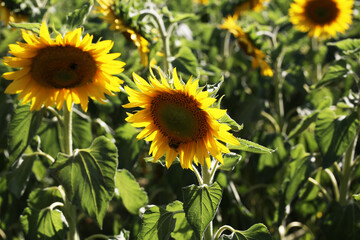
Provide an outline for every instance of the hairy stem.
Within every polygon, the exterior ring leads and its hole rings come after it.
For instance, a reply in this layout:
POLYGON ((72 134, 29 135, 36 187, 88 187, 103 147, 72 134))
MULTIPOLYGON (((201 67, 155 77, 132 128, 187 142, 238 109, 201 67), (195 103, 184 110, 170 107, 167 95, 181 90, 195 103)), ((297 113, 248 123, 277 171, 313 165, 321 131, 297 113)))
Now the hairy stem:
MULTIPOLYGON (((204 161, 204 165, 202 167, 202 174, 203 184, 210 185, 211 183, 211 179, 212 179, 210 171, 208 167, 204 161)), ((208 226, 204 233, 204 240, 212 240, 213 238, 213 222, 211 221, 208 226)))

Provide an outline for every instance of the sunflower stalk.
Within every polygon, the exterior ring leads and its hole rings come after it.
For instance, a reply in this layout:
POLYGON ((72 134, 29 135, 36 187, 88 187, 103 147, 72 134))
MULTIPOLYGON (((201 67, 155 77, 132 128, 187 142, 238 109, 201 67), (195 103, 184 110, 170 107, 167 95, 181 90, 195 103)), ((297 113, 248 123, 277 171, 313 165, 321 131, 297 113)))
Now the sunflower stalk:
MULTIPOLYGON (((63 120, 63 141, 65 154, 70 155, 71 155, 73 150, 72 141, 72 106, 69 111, 68 107, 67 109, 67 104, 63 104, 63 115, 64 113, 63 120)), ((64 214, 68 223, 69 227, 68 236, 67 240, 80 240, 76 227, 76 207, 69 200, 69 199, 65 197, 64 212, 64 214)))
MULTIPOLYGON (((212 181, 212 178, 210 170, 206 164, 205 162, 203 166, 202 164, 202 176, 203 184, 210 185, 211 185, 212 181)), ((206 229, 204 233, 204 240, 212 240, 213 238, 213 222, 211 221, 206 229)))

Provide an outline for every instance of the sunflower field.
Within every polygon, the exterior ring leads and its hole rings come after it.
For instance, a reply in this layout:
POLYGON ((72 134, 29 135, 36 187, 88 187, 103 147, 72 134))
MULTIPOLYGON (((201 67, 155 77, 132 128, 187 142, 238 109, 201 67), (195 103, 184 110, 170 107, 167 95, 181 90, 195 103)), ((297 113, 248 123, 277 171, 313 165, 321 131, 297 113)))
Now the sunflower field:
POLYGON ((120 240, 219 240, 296 240, 360 240, 360 145, 358 141, 360 128, 360 0, 72 0, 0 0, 0 240, 38 239, 79 240, 115 239, 120 240))

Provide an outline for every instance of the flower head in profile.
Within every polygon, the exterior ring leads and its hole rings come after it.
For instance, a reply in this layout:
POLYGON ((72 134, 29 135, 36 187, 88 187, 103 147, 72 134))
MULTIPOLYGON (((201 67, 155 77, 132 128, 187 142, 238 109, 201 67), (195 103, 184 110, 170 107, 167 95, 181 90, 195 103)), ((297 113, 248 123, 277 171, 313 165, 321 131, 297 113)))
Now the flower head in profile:
POLYGON ((97 8, 98 12, 103 13, 103 18, 106 22, 110 24, 110 29, 112 30, 121 32, 122 34, 138 48, 143 66, 148 66, 148 55, 150 51, 148 47, 150 43, 142 36, 131 27, 126 25, 124 20, 115 14, 117 13, 114 11, 115 5, 114 0, 96 0, 100 4, 97 8))
POLYGON ((26 22, 27 17, 26 16, 25 14, 17 13, 16 13, 9 8, 8 7, 5 3, 4 1, 0 0, 0 22, 2 22, 6 25, 10 24, 8 23, 13 23, 26 22))
POLYGON ((271 0, 244 0, 238 5, 237 6, 235 10, 234 15, 238 16, 242 13, 246 11, 251 11, 249 10, 255 11, 259 11, 263 9, 264 2, 267 2, 271 0))
POLYGON ((290 20, 294 25, 297 29, 303 32, 308 32, 309 37, 313 37, 312 36, 325 39, 335 36, 337 32, 344 33, 348 29, 352 22, 352 10, 354 2, 353 0, 295 0, 291 5, 289 12, 290 20))
POLYGON ((51 38, 46 24, 42 23, 38 37, 31 32, 22 31, 22 36, 26 43, 19 42, 16 44, 9 44, 10 52, 15 57, 4 57, 3 61, 7 66, 22 69, 12 72, 6 72, 1 76, 12 81, 4 92, 11 94, 18 94, 23 104, 27 103, 31 101, 31 110, 38 110, 43 106, 52 106, 56 104, 56 108, 60 109, 65 101, 69 111, 73 103, 80 104, 84 111, 87 111, 89 97, 103 103, 106 99, 104 94, 112 95, 116 92, 120 92, 120 85, 123 81, 112 75, 117 74, 123 71, 124 62, 113 60, 120 56, 120 53, 108 53, 113 46, 113 42, 109 40, 99 41, 94 44, 92 42, 93 36, 88 34, 81 38, 82 31, 80 28, 65 34, 65 36, 58 34, 55 40, 51 38))
POLYGON ((236 22, 237 18, 236 14, 233 16, 228 16, 225 20, 225 21, 221 26, 222 29, 226 29, 231 33, 233 34, 242 49, 245 53, 247 55, 252 57, 252 68, 256 68, 260 67, 262 76, 273 76, 273 72, 272 70, 266 62, 265 59, 266 55, 259 49, 257 48, 248 36, 236 22))
POLYGON ((134 114, 128 113, 126 120, 136 127, 145 127, 138 135, 137 138, 152 141, 149 154, 153 156, 155 161, 166 154, 166 165, 168 169, 178 155, 182 168, 192 168, 192 163, 211 166, 210 154, 221 163, 223 163, 222 153, 229 153, 229 149, 221 142, 239 145, 238 141, 233 135, 229 133, 230 127, 218 121, 221 117, 225 115, 226 110, 210 107, 217 99, 208 96, 208 92, 199 90, 198 85, 199 80, 192 81, 191 79, 185 84, 181 83, 177 74, 176 69, 173 70, 173 85, 170 85, 166 79, 160 74, 161 82, 154 77, 150 77, 150 84, 134 72, 133 77, 139 90, 135 90, 125 86, 125 90, 129 95, 129 103, 123 106, 129 108, 139 107, 143 109, 134 114))

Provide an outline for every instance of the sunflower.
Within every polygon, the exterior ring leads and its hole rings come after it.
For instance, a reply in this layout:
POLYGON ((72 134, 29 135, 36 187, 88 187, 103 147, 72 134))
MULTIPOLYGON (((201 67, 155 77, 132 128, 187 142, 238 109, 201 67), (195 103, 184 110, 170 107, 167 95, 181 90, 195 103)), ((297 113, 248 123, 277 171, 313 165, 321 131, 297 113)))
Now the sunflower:
POLYGON ((6 7, 4 2, 0 0, 0 22, 4 22, 5 25, 7 25, 10 23, 8 22, 13 23, 26 22, 27 17, 24 15, 15 13, 6 7))
POLYGON ((129 41, 133 42, 136 47, 138 48, 143 66, 147 66, 148 64, 149 44, 149 42, 142 36, 133 29, 125 24, 123 20, 117 16, 114 10, 115 4, 113 0, 97 0, 100 6, 97 7, 98 12, 102 13, 104 15, 103 19, 110 24, 110 29, 112 30, 121 32, 129 41))
POLYGON ((204 159, 209 168, 211 163, 209 153, 222 164, 223 162, 222 152, 229 153, 229 149, 217 140, 235 145, 239 144, 238 140, 229 132, 230 126, 216 121, 226 114, 226 110, 209 107, 217 100, 208 96, 208 92, 199 90, 198 85, 199 80, 192 81, 191 78, 185 85, 180 82, 175 68, 173 71, 173 86, 160 74, 161 82, 154 77, 150 77, 150 84, 133 72, 133 77, 136 84, 140 91, 134 90, 126 86, 125 89, 129 96, 129 103, 123 106, 129 108, 139 107, 143 109, 134 114, 128 113, 126 120, 136 127, 146 127, 138 134, 137 138, 152 141, 149 154, 153 156, 155 162, 166 153, 166 165, 168 169, 178 154, 182 168, 192 168, 192 163, 204 165, 204 159))
POLYGON ((259 11, 262 10, 264 2, 267 2, 271 0, 246 0, 242 2, 236 7, 234 15, 238 16, 243 12, 251 10, 255 11, 259 11))
POLYGON ((6 88, 5 93, 14 94, 20 93, 18 98, 21 99, 23 104, 31 101, 31 110, 38 110, 43 106, 51 106, 55 105, 60 110, 65 100, 69 111, 73 103, 80 104, 84 111, 87 111, 89 97, 103 103, 106 99, 104 93, 111 95, 120 91, 119 87, 123 81, 117 77, 112 75, 122 72, 125 63, 114 59, 120 56, 120 53, 116 53, 108 54, 114 43, 109 40, 99 41, 95 44, 92 43, 93 36, 88 34, 81 40, 82 30, 79 28, 71 32, 66 33, 65 36, 57 35, 56 40, 51 39, 46 24, 42 23, 40 30, 39 37, 30 32, 22 31, 22 35, 26 43, 9 44, 10 52, 15 57, 4 57, 3 63, 10 67, 21 68, 20 70, 12 72, 6 72, 1 76, 13 82, 6 88))
POLYGON ((323 39, 328 38, 335 36, 337 32, 344 33, 349 27, 352 22, 352 10, 354 2, 353 0, 295 0, 291 5, 289 12, 290 20, 295 26, 299 30, 303 32, 308 32, 309 37, 318 37, 323 39))
POLYGON ((262 76, 273 76, 273 72, 272 70, 266 62, 265 59, 266 55, 259 49, 256 47, 248 36, 236 22, 237 18, 236 14, 233 16, 228 16, 225 20, 225 21, 221 26, 222 29, 226 29, 231 33, 232 33, 237 40, 240 46, 245 53, 247 55, 252 57, 252 68, 256 68, 260 67, 262 76))

